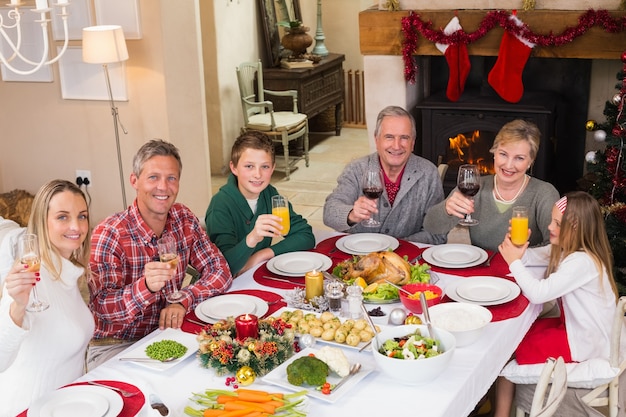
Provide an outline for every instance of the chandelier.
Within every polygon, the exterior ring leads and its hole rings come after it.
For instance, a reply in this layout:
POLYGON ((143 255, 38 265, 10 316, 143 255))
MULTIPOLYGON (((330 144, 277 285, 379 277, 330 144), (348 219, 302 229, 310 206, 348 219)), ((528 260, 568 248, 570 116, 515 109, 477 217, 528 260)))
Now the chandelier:
POLYGON ((22 46, 22 38, 21 15, 20 7, 26 4, 18 0, 11 0, 9 6, 14 9, 8 11, 6 19, 0 14, 0 34, 2 37, 0 41, 8 46, 8 52, 9 56, 5 56, 0 50, 0 60, 7 69, 17 74, 24 75, 30 75, 37 71, 45 65, 49 65, 58 61, 67 49, 69 41, 68 30, 68 14, 66 9, 69 4, 69 0, 57 0, 53 5, 60 10, 59 16, 61 17, 63 23, 64 37, 64 45, 55 58, 48 60, 49 50, 48 24, 50 21, 47 14, 52 11, 48 4, 48 0, 35 0, 35 9, 31 9, 30 12, 40 14, 40 19, 35 21, 41 25, 42 35, 43 51, 40 59, 34 61, 24 56, 20 50, 22 46), (22 70, 14 67, 11 62, 15 60, 15 62, 22 61, 29 68, 22 70), (6 30, 8 30, 15 34, 15 40, 12 40, 6 30))

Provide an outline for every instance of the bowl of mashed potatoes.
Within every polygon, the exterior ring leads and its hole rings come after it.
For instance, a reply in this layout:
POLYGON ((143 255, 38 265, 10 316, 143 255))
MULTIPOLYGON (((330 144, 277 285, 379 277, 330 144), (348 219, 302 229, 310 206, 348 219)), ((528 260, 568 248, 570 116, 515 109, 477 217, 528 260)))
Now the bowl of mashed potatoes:
POLYGON ((447 330, 455 336, 457 347, 467 346, 473 343, 479 339, 484 329, 492 320, 492 313, 486 308, 476 304, 457 302, 448 302, 438 304, 429 308, 431 321, 434 326, 447 330))

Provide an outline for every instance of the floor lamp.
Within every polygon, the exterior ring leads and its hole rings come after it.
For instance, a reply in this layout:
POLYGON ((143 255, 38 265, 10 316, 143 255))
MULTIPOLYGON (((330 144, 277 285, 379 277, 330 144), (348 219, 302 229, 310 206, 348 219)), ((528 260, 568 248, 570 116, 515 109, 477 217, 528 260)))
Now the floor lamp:
POLYGON ((129 58, 122 27, 117 25, 103 25, 83 28, 82 32, 83 36, 82 42, 83 50, 82 56, 85 63, 102 64, 104 71, 114 125, 121 187, 123 200, 124 210, 128 207, 126 199, 125 184, 121 155, 118 124, 126 135, 128 133, 119 120, 118 110, 114 102, 107 64, 123 62, 129 58))

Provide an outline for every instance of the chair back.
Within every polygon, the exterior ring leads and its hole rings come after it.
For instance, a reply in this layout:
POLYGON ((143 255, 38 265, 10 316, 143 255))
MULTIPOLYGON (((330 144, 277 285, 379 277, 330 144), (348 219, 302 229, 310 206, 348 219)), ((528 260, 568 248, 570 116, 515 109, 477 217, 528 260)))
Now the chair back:
POLYGON ((529 415, 532 417, 549 417, 553 415, 559 407, 564 398, 567 391, 567 372, 564 361, 561 356, 556 359, 550 357, 545 364, 536 387, 529 415), (546 394, 549 389, 549 392, 546 400, 546 394))
POLYGON ((236 69, 238 82, 245 125, 249 124, 249 117, 256 114, 265 113, 265 106, 257 106, 251 103, 264 101, 264 92, 263 83, 262 64, 260 60, 255 62, 244 62, 236 69))

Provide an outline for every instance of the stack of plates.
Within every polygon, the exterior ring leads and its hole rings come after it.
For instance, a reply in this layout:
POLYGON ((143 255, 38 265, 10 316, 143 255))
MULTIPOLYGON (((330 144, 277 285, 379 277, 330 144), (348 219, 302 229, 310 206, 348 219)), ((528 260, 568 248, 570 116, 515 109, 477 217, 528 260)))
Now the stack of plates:
POLYGON ((74 385, 57 390, 37 400, 29 409, 27 413, 27 417, 51 417, 55 416, 74 417, 115 417, 122 411, 124 403, 121 397, 114 391, 106 388, 88 385, 74 385))
POLYGON ((336 247, 340 250, 345 253, 356 255, 366 255, 370 253, 375 252, 398 249, 399 242, 396 238, 384 234, 372 233, 358 233, 344 236, 336 241, 336 247))
POLYGON ((328 256, 314 252, 303 252, 291 252, 276 256, 270 259, 266 264, 268 270, 275 274, 286 276, 301 277, 307 273, 314 270, 319 271, 324 271, 328 269, 332 266, 332 260, 328 256))
POLYGON ((427 263, 444 268, 465 268, 479 265, 488 259, 488 253, 481 248, 465 244, 444 244, 428 247, 423 253, 423 258, 427 263))
POLYGON ((496 277, 482 276, 459 279, 447 285, 445 290, 448 297, 456 301, 477 304, 485 306, 502 304, 513 300, 520 294, 521 290, 517 284, 507 279, 496 277))
POLYGON ((213 297, 197 305, 195 309, 195 313, 198 318, 208 323, 212 323, 232 317, 236 317, 243 314, 253 314, 260 317, 266 314, 269 309, 268 303, 259 297, 243 294, 224 294, 224 295, 213 297))

